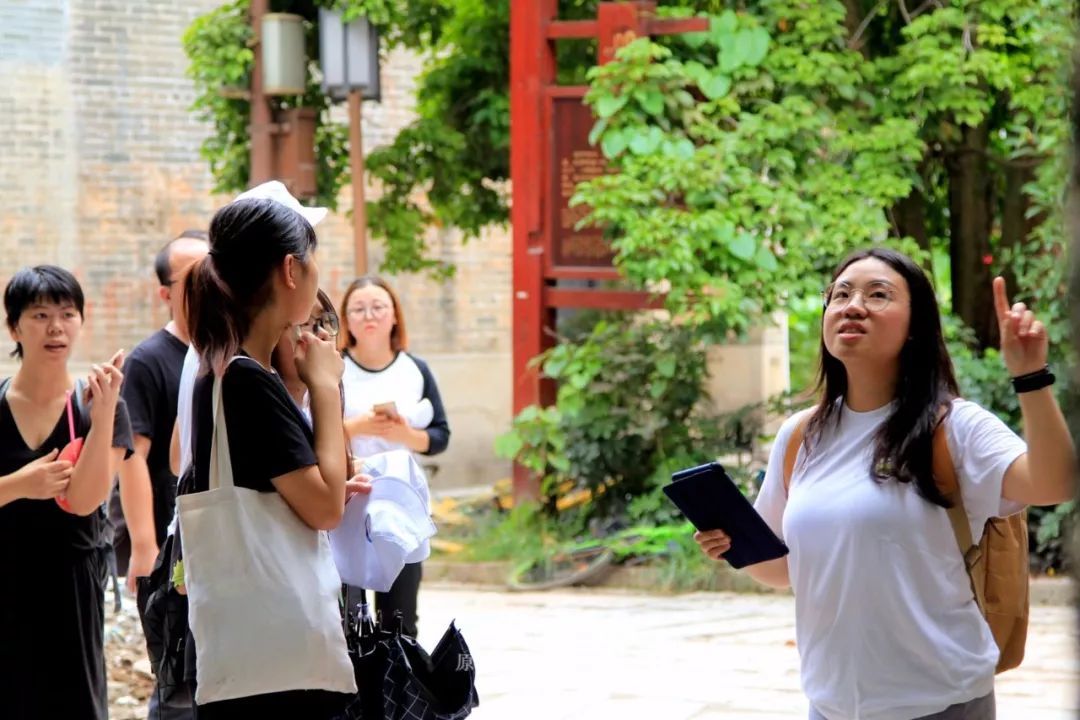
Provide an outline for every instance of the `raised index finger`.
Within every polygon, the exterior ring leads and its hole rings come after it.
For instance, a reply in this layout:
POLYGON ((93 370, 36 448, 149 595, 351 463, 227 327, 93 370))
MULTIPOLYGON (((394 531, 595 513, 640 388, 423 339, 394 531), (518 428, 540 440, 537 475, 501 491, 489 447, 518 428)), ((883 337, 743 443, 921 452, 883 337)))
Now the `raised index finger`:
POLYGON ((1006 291, 1006 284, 1003 277, 999 276, 994 278, 992 285, 993 289, 994 303, 996 313, 998 317, 999 321, 1003 322, 1009 316, 1010 308, 1006 291))

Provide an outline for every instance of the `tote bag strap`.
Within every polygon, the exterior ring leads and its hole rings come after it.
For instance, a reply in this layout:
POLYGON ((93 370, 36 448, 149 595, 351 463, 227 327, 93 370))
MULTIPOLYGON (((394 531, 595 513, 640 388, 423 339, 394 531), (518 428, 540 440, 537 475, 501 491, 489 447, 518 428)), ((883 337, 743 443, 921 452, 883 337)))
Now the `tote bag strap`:
MULTIPOLYGON (((230 449, 226 424, 224 406, 222 394, 224 372, 221 376, 215 376, 213 382, 212 399, 214 422, 214 429, 212 438, 209 489, 230 488, 234 486, 230 449)), ((233 357, 226 366, 225 372, 233 362, 244 357, 239 355, 233 357)))

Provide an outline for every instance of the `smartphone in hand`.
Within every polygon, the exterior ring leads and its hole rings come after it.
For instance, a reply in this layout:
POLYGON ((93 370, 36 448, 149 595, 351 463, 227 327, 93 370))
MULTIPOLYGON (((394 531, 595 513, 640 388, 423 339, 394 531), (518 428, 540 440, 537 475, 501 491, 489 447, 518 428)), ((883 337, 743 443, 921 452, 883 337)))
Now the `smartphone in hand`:
POLYGON ((390 419, 397 419, 399 416, 395 402, 391 401, 391 402, 380 403, 373 405, 373 411, 375 414, 382 415, 390 419))

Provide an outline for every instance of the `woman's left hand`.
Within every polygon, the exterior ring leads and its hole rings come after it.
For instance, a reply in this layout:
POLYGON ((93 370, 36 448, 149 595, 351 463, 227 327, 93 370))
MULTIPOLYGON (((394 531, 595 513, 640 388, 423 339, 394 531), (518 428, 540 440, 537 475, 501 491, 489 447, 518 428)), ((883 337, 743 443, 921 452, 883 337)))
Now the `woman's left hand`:
POLYGON ((413 430, 402 416, 398 415, 388 419, 386 430, 383 437, 390 441, 407 445, 409 440, 413 433, 413 430))
POLYGON ((90 407, 91 424, 103 424, 112 422, 116 409, 124 376, 120 369, 123 365, 124 355, 122 350, 116 352, 107 364, 99 365, 94 364, 88 377, 88 388, 90 397, 93 401, 90 407))
POLYGON ((1023 303, 1009 305, 1004 278, 998 276, 993 281, 994 304, 999 325, 1001 353, 1004 362, 1011 376, 1016 377, 1040 370, 1046 366, 1048 354, 1048 336, 1045 327, 1023 303))

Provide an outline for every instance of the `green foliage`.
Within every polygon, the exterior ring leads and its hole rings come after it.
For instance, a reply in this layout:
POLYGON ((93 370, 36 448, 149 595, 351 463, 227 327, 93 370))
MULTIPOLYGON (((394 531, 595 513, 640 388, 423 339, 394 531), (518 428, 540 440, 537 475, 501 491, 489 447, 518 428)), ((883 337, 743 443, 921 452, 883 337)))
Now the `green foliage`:
POLYGON ((741 331, 758 324, 791 298, 817 295, 825 268, 853 246, 885 240, 890 232, 885 210, 911 190, 911 177, 922 150, 917 124, 907 119, 877 119, 869 108, 851 102, 863 62, 857 52, 838 49, 844 33, 842 5, 823 3, 786 33, 771 36, 772 17, 726 12, 712 19, 710 31, 672 42, 670 47, 642 38, 619 50, 617 62, 590 70, 591 90, 586 98, 599 118, 592 134, 616 172, 579 186, 574 202, 592 209, 586 221, 604 227, 612 238, 618 266, 629 280, 640 287, 664 287, 670 310, 708 329, 741 331))
POLYGON ((248 0, 235 0, 197 18, 184 34, 183 44, 190 61, 188 72, 196 87, 197 95, 192 107, 199 118, 213 123, 213 134, 202 143, 201 156, 208 161, 215 181, 214 192, 237 192, 247 187, 250 165, 248 128, 249 100, 223 96, 222 88, 248 89, 255 56, 248 44, 252 38, 252 30, 247 20, 248 0))
POLYGON ((1048 508, 1032 508, 1029 512, 1029 524, 1034 536, 1030 545, 1035 551, 1035 555, 1032 559, 1033 570, 1041 572, 1057 572, 1074 565, 1074 559, 1070 557, 1070 545, 1076 533, 1076 501, 1068 501, 1057 506, 1048 508))
POLYGON ((584 340, 559 344, 543 357, 543 373, 559 382, 557 404, 550 408, 527 407, 514 421, 513 429, 497 441, 497 452, 526 466, 544 479, 543 490, 547 496, 565 495, 570 489, 589 489, 592 499, 583 510, 585 518, 627 517, 636 520, 669 520, 677 515, 671 504, 659 495, 659 488, 676 470, 750 447, 760 428, 760 416, 753 410, 719 419, 710 409, 703 387, 706 372, 704 343, 687 327, 657 322, 652 323, 613 320, 599 322, 584 340))
POLYGON ((552 550, 561 540, 555 523, 534 504, 521 503, 506 513, 487 513, 476 518, 470 527, 464 557, 472 561, 490 561, 513 560, 521 562, 536 560, 552 550))
POLYGON ((635 525, 601 538, 594 538, 577 526, 552 517, 535 504, 523 503, 506 512, 489 510, 474 514, 461 559, 477 562, 510 561, 517 567, 540 564, 559 554, 583 548, 605 547, 613 551, 617 564, 646 564, 660 570, 658 590, 714 590, 724 576, 717 571, 717 564, 703 555, 692 539, 693 527, 681 519, 666 525, 635 525))
MULTIPOLYGON (((184 34, 183 44, 190 61, 188 72, 196 87, 196 99, 192 106, 198 117, 211 123, 214 131, 202 144, 201 154, 209 163, 215 183, 213 190, 219 193, 238 193, 247 187, 250 174, 250 100, 243 94, 248 91, 255 57, 250 46, 253 36, 248 16, 249 0, 235 0, 195 19, 184 34)), ((331 123, 329 117, 330 102, 315 79, 320 76, 315 72, 309 72, 306 93, 298 98, 282 98, 274 101, 276 108, 305 107, 318 111, 315 133, 315 154, 318 159, 316 203, 336 209, 338 192, 349 179, 347 127, 331 123)), ((317 28, 306 22, 307 57, 312 65, 318 56, 317 28)), ((293 9, 287 3, 274 9, 283 12, 293 9)))
POLYGON ((383 188, 381 198, 368 204, 372 234, 384 240, 388 249, 384 270, 391 272, 430 270, 443 277, 453 272, 452 266, 428 258, 423 240, 425 228, 432 225, 457 227, 468 237, 477 235, 484 226, 505 221, 508 215, 507 198, 501 185, 509 176, 509 98, 505 90, 509 85, 509 4, 484 0, 460 0, 454 2, 436 43, 422 49, 430 55, 417 84, 418 119, 401 131, 391 144, 373 150, 368 159, 368 170, 383 188))
MULTIPOLYGON (((508 3, 479 0, 277 0, 272 10, 301 13, 308 18, 308 56, 312 65, 308 90, 298 104, 320 111, 316 137, 318 203, 335 208, 339 189, 350 181, 347 127, 329 122, 330 101, 318 85, 317 6, 341 10, 346 20, 363 14, 380 27, 385 48, 406 47, 426 57, 425 69, 417 81, 418 117, 388 145, 369 152, 366 170, 382 193, 367 206, 371 234, 386 241, 387 255, 382 269, 387 272, 429 271, 441 278, 453 272, 453 267, 430 258, 423 238, 431 225, 456 226, 472 236, 493 222, 504 222, 509 212, 501 183, 508 178, 509 116, 508 3)), ((247 88, 253 62, 247 0, 237 0, 196 19, 186 32, 184 42, 198 96, 192 108, 214 128, 201 149, 215 179, 215 192, 238 192, 247 186, 250 165, 248 131, 250 104, 247 99, 221 95, 221 88, 247 88)))
POLYGON ((562 426, 562 414, 557 406, 543 407, 534 405, 526 408, 513 419, 511 431, 498 437, 495 446, 495 451, 498 456, 514 460, 544 479, 541 490, 546 494, 550 494, 557 483, 568 476, 570 465, 565 456, 566 438, 562 426))
MULTIPOLYGON (((950 192, 964 192, 950 172, 966 153, 981 153, 989 159, 988 187, 992 217, 974 219, 990 226, 990 269, 1008 274, 1015 298, 1033 306, 1050 329, 1053 363, 1061 369, 1072 364, 1065 343, 1065 286, 1061 199, 1066 177, 1069 57, 1076 39, 1071 4, 1060 0, 990 0, 930 6, 905 17, 901 4, 875 4, 873 17, 848 18, 848 3, 765 0, 748 13, 720 12, 707 33, 653 42, 642 38, 619 51, 617 62, 591 70, 588 100, 598 118, 592 137, 615 172, 580 186, 574 201, 592 210, 583 222, 606 229, 622 273, 637 287, 666 290, 669 310, 706 332, 740 331, 760 324, 778 307, 789 310, 795 388, 811 382, 820 320, 819 291, 828 270, 852 248, 880 242, 894 244, 931 264, 946 305, 964 288, 949 288, 949 282, 968 282, 968 269, 948 266, 964 237, 952 237, 952 224, 961 209, 951 204, 950 192), (916 191, 924 196, 922 252, 897 224, 896 205, 916 191), (1006 235, 1004 209, 1013 192, 1020 195, 1026 226, 1019 237, 1006 235), (966 128, 986 122, 991 143, 985 148, 964 146, 966 128), (1031 177, 1020 187, 1011 178, 1031 167, 1031 177)), ((948 317, 953 355, 965 394, 1019 426, 1018 405, 996 352, 948 317)), ((1033 547, 1048 552, 1058 527, 1056 511, 1032 511, 1033 547)))

